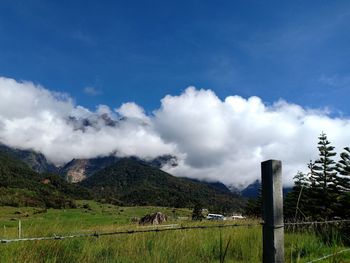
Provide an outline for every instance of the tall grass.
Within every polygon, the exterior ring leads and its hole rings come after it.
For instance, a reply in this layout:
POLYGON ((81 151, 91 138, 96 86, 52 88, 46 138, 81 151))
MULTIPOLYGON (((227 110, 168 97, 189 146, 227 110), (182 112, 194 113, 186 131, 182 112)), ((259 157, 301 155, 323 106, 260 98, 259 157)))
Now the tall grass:
MULTIPOLYGON (((189 230, 180 230, 164 232, 142 233, 127 235, 92 237, 46 241, 32 241, 4 244, 0 244, 0 262, 145 262, 242 262, 261 262, 262 256, 262 231, 260 225, 250 227, 232 227, 221 229, 216 228, 189 230)), ((24 236, 45 236, 55 234, 59 235, 73 233, 87 233, 115 231, 117 229, 134 229, 140 227, 134 224, 130 224, 130 217, 139 215, 149 211, 161 210, 170 212, 174 210, 166 208, 121 208, 96 204, 91 204, 92 208, 86 213, 84 209, 68 210, 49 210, 46 214, 31 215, 27 218, 23 218, 23 230, 24 236), (114 212, 122 210, 120 214, 114 212), (53 222, 50 226, 49 222, 53 222)), ((286 262, 305 262, 340 250, 344 247, 341 242, 336 236, 326 242, 312 230, 301 230, 293 232, 286 231, 285 240, 285 254, 286 262)), ((11 221, 14 211, 7 207, 7 213, 0 208, 0 224, 8 223, 6 238, 17 237, 16 221, 11 221)), ((218 224, 218 222, 209 222, 171 221, 168 223, 174 223, 188 225, 199 225, 218 224)), ((350 262, 350 253, 334 257, 332 261, 328 260, 322 262, 350 262)), ((190 215, 190 210, 180 210, 175 212, 181 216, 190 215)), ((4 235, 0 230, 0 237, 4 235)))
POLYGON ((115 262, 225 262, 255 262, 259 262, 261 257, 261 242, 257 242, 260 238, 260 229, 259 227, 247 229, 223 229, 220 235, 220 229, 183 230, 155 233, 142 233, 131 235, 123 235, 94 238, 81 238, 66 240, 49 241, 27 242, 8 244, 2 244, 0 247, 0 261, 3 262, 115 262))

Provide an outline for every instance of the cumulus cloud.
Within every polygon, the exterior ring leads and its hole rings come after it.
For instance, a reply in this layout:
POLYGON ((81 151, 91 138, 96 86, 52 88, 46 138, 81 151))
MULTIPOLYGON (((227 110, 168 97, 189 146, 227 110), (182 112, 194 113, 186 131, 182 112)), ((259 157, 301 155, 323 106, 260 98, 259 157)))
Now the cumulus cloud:
POLYGON ((56 164, 60 165, 74 158, 89 158, 114 154, 121 156, 136 155, 144 159, 156 157, 164 153, 175 152, 175 146, 171 143, 164 143, 139 106, 137 111, 132 106, 130 110, 130 104, 120 106, 122 114, 112 111, 107 105, 100 105, 95 112, 74 104, 72 99, 65 94, 55 93, 29 82, 18 82, 12 79, 0 78, 0 141, 10 146, 25 149, 29 148, 43 153, 50 160, 56 164))
POLYGON ((149 159, 166 154, 177 155, 178 166, 166 165, 162 169, 175 175, 222 182, 239 186, 245 186, 260 177, 260 162, 269 159, 279 159, 283 161, 284 178, 285 184, 291 184, 293 175, 299 170, 305 170, 307 161, 317 158, 317 138, 321 131, 326 132, 338 151, 350 144, 350 119, 332 118, 328 112, 315 109, 307 109, 295 104, 280 100, 271 105, 267 105, 258 97, 243 98, 239 96, 230 96, 222 100, 212 91, 189 87, 179 96, 167 95, 162 99, 160 108, 154 110, 153 114, 147 115, 142 107, 133 102, 125 103, 114 110, 105 105, 99 105, 94 112, 75 104, 68 95, 54 92, 29 82, 20 82, 6 78, 0 78, 0 141, 12 147, 29 148, 42 152, 50 160, 56 164, 62 164, 74 158, 89 158, 113 154, 119 156, 137 156, 144 159, 149 159))
POLYGON ((307 110, 298 105, 292 104, 281 100, 268 107, 257 96, 246 99, 239 96, 229 96, 223 102, 211 90, 198 90, 189 87, 181 96, 166 96, 162 101, 161 108, 156 111, 154 120, 157 130, 165 142, 176 142, 179 151, 187 154, 183 164, 177 167, 168 167, 169 172, 177 174, 185 173, 193 177, 217 178, 228 184, 232 182, 245 185, 260 177, 260 162, 269 159, 279 159, 283 161, 284 169, 285 183, 290 183, 297 170, 305 170, 305 165, 308 160, 317 158, 317 137, 321 131, 326 132, 339 150, 350 143, 348 135, 350 131, 350 124, 349 120, 329 117, 326 112, 315 110, 307 110))
POLYGON ((120 108, 116 109, 116 112, 123 116, 128 118, 145 119, 145 120, 148 119, 144 112, 143 108, 142 108, 133 102, 127 102, 129 103, 124 103, 120 108))

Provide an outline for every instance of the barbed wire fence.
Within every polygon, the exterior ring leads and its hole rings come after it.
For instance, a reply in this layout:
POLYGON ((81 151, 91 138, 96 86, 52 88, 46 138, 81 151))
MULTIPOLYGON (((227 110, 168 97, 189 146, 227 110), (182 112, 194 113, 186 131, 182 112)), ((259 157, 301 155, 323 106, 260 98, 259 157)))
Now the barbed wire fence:
MULTIPOLYGON (((96 238, 105 236, 126 235, 149 233, 155 232, 156 233, 169 231, 190 230, 196 230, 218 228, 250 227, 260 227, 265 223, 261 222, 256 223, 240 224, 237 223, 233 224, 224 224, 206 225, 184 226, 179 226, 178 224, 166 225, 160 225, 153 229, 142 229, 124 230, 109 232, 105 232, 83 233, 68 235, 57 235, 42 237, 23 238, 7 239, 0 239, 0 243, 9 243, 29 241, 57 240, 70 239, 75 238, 94 237, 96 238)), ((338 224, 350 223, 350 219, 346 220, 340 220, 318 221, 292 222, 288 222, 284 223, 284 227, 295 226, 309 226, 323 225, 338 224)), ((327 255, 322 255, 322 257, 306 262, 309 263, 318 262, 329 258, 337 256, 343 253, 350 252, 350 248, 346 248, 327 255)))
POLYGON ((183 226, 173 225, 167 226, 166 224, 163 228, 161 225, 159 227, 152 229, 141 229, 125 230, 109 232, 102 232, 100 233, 96 232, 88 234, 83 234, 65 235, 63 236, 57 235, 46 237, 23 238, 11 239, 0 239, 0 243, 8 243, 24 241, 47 240, 58 240, 71 238, 88 237, 113 236, 111 235, 123 235, 143 233, 171 231, 184 230, 207 229, 216 228, 241 227, 251 227, 258 226, 262 225, 258 223, 256 224, 231 224, 209 225, 183 226))
MULTIPOLYGON (((263 263, 280 263, 284 262, 284 236, 285 230, 289 227, 293 227, 293 233, 296 227, 303 227, 301 226, 313 227, 323 225, 332 225, 339 226, 343 224, 350 224, 350 219, 319 221, 306 221, 284 222, 283 215, 283 201, 281 173, 281 161, 271 160, 262 163, 262 199, 263 221, 254 223, 240 224, 236 223, 232 224, 196 225, 185 226, 176 224, 168 225, 160 225, 151 229, 137 229, 121 230, 110 232, 105 232, 83 233, 67 235, 57 235, 42 237, 21 238, 21 224, 19 221, 19 238, 11 239, 0 239, 0 244, 4 244, 18 242, 32 241, 55 240, 89 237, 96 237, 122 235, 129 235, 156 232, 196 230, 216 228, 254 227, 262 226, 263 238, 263 263)), ((346 252, 350 252, 350 248, 344 248, 340 250, 320 257, 307 262, 308 263, 318 262, 335 257, 346 252)), ((299 194, 298 203, 300 198, 299 194)))
MULTIPOLYGON (((318 221, 308 221, 292 222, 288 222, 284 223, 285 229, 291 226, 293 229, 292 231, 294 234, 295 230, 294 226, 305 226, 309 228, 315 232, 315 231, 314 227, 322 225, 326 225, 339 226, 350 223, 350 219, 346 219, 342 220, 338 220, 318 221)), ((317 262, 331 258, 333 258, 341 254, 348 252, 350 252, 350 248, 346 248, 329 254, 323 255, 320 257, 306 262, 309 263, 317 262)), ((349 242, 350 240, 350 239, 346 238, 348 239, 349 242)), ((347 238, 344 236, 343 236, 343 237, 347 238)))
MULTIPOLYGON (((306 226, 310 227, 319 226, 322 224, 330 225, 349 224, 350 219, 322 221, 301 221, 297 222, 298 205, 295 214, 294 222, 284 222, 283 211, 282 167, 281 160, 269 160, 261 163, 262 198, 263 232, 263 263, 280 263, 285 262, 284 243, 284 236, 286 227, 291 226, 294 233, 295 227, 306 226)), ((308 263, 321 261, 338 255, 350 251, 350 248, 345 248, 339 251, 309 261, 308 263)), ((321 234, 318 229, 314 228, 314 233, 321 234)), ((298 197, 298 203, 301 198, 301 191, 298 197)))

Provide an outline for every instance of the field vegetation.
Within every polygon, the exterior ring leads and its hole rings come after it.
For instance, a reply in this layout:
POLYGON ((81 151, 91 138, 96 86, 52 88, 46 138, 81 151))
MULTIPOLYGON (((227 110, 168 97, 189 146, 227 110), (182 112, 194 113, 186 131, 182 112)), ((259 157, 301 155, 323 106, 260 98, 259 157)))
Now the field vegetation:
MULTIPOLYGON (((261 262, 262 252, 262 242, 261 227, 258 220, 227 221, 215 222, 190 220, 192 211, 187 209, 156 207, 122 207, 90 201, 78 201, 76 209, 43 209, 35 207, 0 207, 0 239, 18 238, 18 219, 22 224, 22 237, 32 237, 62 235, 82 233, 109 232, 126 229, 150 229, 152 226, 140 226, 136 223, 132 223, 132 219, 139 218, 148 213, 159 211, 168 215, 169 221, 165 224, 177 224, 181 226, 200 225, 227 224, 234 223, 255 225, 250 227, 235 227, 169 231, 165 232, 139 233, 128 235, 123 235, 75 238, 62 240, 40 241, 25 241, 14 243, 0 244, 0 262, 224 262, 261 262)), ((285 239, 285 250, 286 262, 304 262, 345 249, 335 231, 328 240, 324 240, 312 230, 302 230, 302 231, 287 229, 285 239)), ((320 262, 350 262, 350 253, 344 253, 320 262)))

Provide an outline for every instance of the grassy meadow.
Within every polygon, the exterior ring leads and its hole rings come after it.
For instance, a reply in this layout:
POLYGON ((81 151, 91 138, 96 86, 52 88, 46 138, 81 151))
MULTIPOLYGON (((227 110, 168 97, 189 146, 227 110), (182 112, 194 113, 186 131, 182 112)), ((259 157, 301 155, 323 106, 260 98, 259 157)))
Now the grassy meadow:
MULTIPOLYGON (((224 262, 261 262, 262 254, 262 243, 261 226, 254 226, 250 227, 230 227, 222 229, 215 228, 207 229, 169 231, 165 232, 139 233, 129 235, 124 235, 76 238, 63 240, 29 241, 5 244, 0 244, 0 262, 131 262, 219 262, 225 255, 224 262)), ((143 227, 131 222, 133 217, 139 218, 148 213, 160 211, 168 215, 169 219, 168 224, 191 225, 204 225, 233 223, 228 221, 222 222, 193 222, 187 219, 191 214, 191 210, 156 207, 121 207, 89 201, 79 201, 77 209, 68 209, 64 210, 54 209, 45 210, 37 208, 24 207, 20 208, 12 207, 0 207, 0 239, 16 238, 18 234, 17 229, 19 218, 22 224, 22 237, 32 237, 115 231, 119 229, 145 229, 150 227, 143 227)), ((327 244, 311 232, 286 231, 285 240, 285 254, 286 262, 307 262, 327 254, 334 253, 345 248, 336 236, 327 244)), ((350 252, 347 252, 319 262, 350 262, 350 252)), ((234 222, 245 224, 258 222, 249 220, 234 222)))

